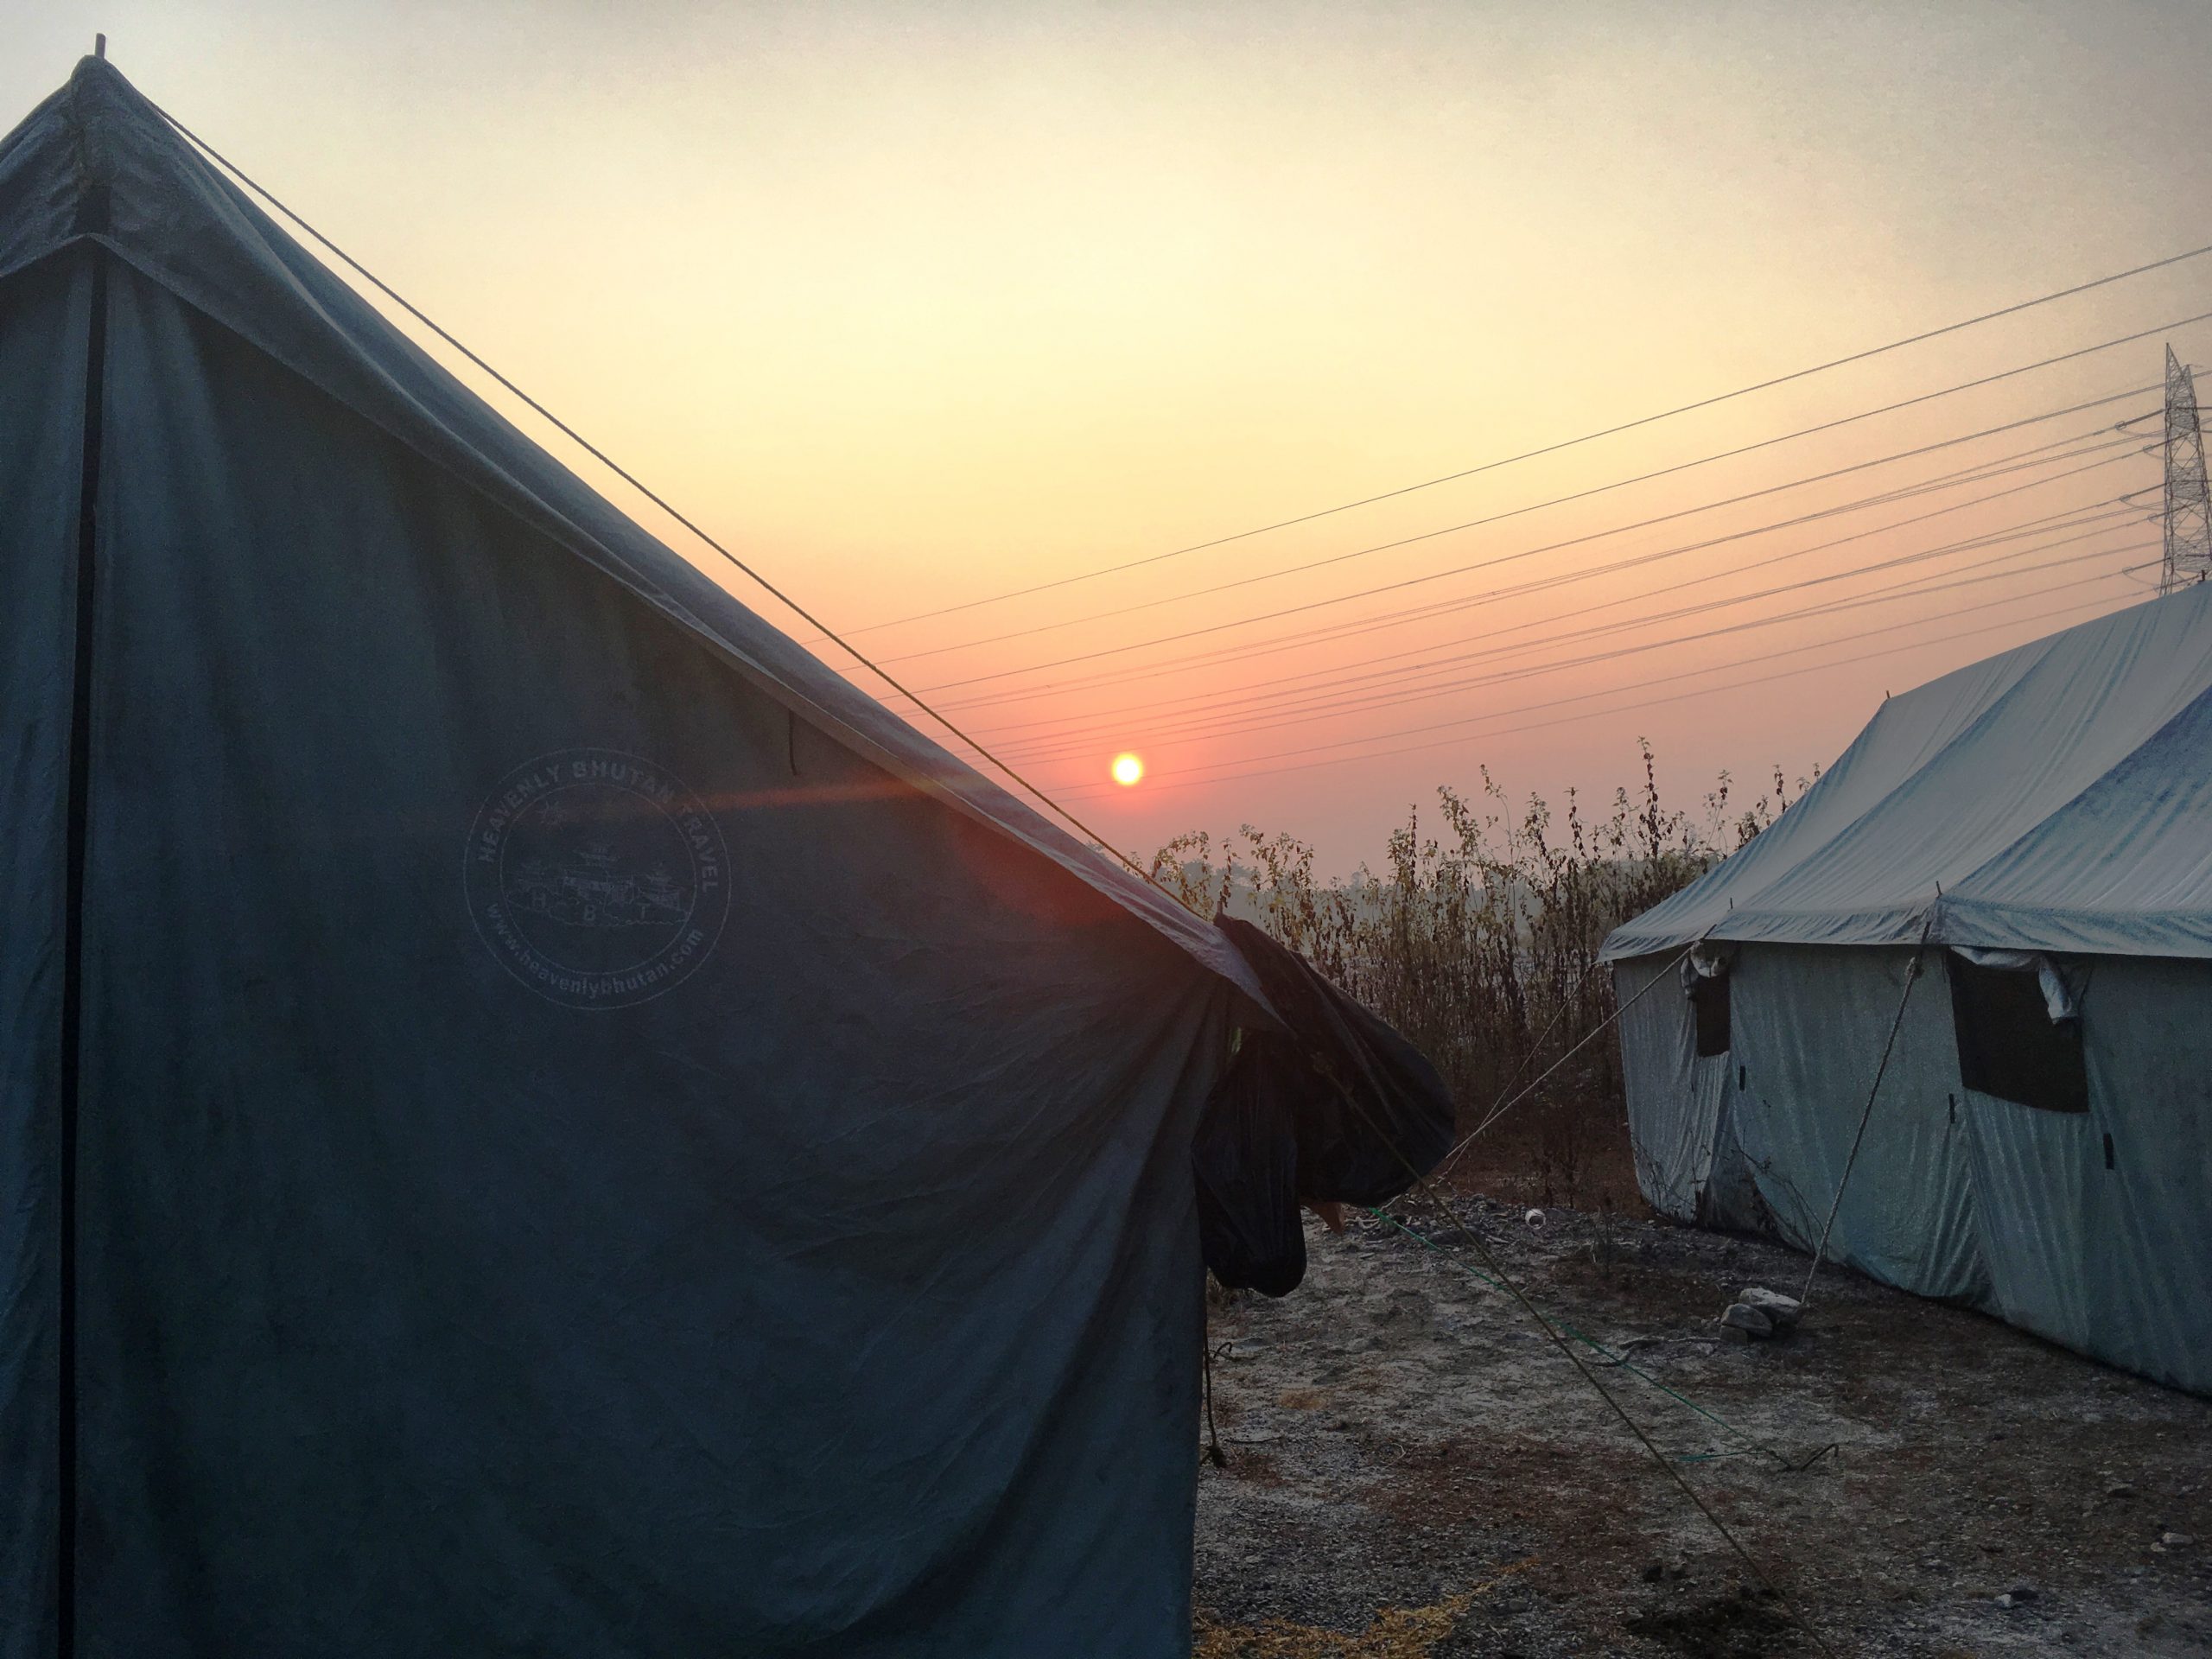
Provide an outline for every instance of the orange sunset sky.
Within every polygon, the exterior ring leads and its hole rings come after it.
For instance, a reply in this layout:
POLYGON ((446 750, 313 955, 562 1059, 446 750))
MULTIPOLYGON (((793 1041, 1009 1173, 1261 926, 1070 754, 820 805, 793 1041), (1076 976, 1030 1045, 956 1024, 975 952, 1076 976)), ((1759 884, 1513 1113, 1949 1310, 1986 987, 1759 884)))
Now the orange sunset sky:
MULTIPOLYGON (((1240 533, 1490 463, 2212 244, 2212 35, 2195 6, 1209 5, 232 5, 134 3, 16 9, 0 79, 7 124, 60 83, 99 28, 135 83, 1124 849, 1249 822, 1311 838, 1332 872, 1379 857, 1384 832, 1442 783, 1611 795, 1651 740, 1669 793, 1688 805, 1727 767, 1743 782, 1832 761, 1885 692, 2145 595, 2156 571, 2154 421, 2164 347, 2212 362, 2212 257, 2196 258, 1678 417, 1255 536, 1240 533), (1133 788, 1109 776, 1124 752, 1144 762, 1133 788)), ((814 633, 526 416, 517 418, 613 499, 802 639, 814 633)))

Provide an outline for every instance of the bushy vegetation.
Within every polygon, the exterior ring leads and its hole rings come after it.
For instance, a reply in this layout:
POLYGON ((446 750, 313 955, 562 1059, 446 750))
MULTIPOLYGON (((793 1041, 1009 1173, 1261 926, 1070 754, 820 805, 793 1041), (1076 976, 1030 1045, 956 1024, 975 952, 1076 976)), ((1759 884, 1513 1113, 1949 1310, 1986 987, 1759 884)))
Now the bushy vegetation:
MULTIPOLYGON (((1695 816, 1663 804, 1649 744, 1643 745, 1641 785, 1618 788, 1605 816, 1593 817, 1572 790, 1560 808, 1534 794, 1516 805, 1485 768, 1472 798, 1446 785, 1427 822, 1417 810, 1390 837, 1382 867, 1328 881, 1315 875, 1313 849, 1291 836, 1246 826, 1233 837, 1188 833, 1160 849, 1154 877, 1205 915, 1225 910, 1262 925, 1414 1040, 1453 1090, 1464 1135, 1510 1093, 1544 1071, 1613 1012, 1611 983, 1597 955, 1611 929, 1683 887, 1767 828, 1794 798, 1779 766, 1767 791, 1745 803, 1725 772, 1695 816)), ((1617 1043, 1592 1041, 1516 1112, 1515 1137, 1539 1202, 1576 1202, 1595 1136, 1625 1121, 1617 1043)))

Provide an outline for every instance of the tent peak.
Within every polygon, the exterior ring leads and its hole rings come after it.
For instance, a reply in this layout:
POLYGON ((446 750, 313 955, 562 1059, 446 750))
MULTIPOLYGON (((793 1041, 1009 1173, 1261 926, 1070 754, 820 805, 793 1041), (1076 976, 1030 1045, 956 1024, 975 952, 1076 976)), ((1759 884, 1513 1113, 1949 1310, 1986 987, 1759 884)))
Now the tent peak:
POLYGON ((67 130, 71 142, 75 199, 70 228, 76 234, 104 234, 110 230, 110 194, 117 172, 113 130, 118 115, 127 104, 144 104, 143 99, 104 54, 104 35, 96 42, 96 54, 79 60, 65 91, 67 130))
POLYGON ((800 719, 911 787, 1057 865, 1153 927, 1266 1013, 1270 1006, 1253 969, 1219 930, 1078 841, 861 692, 752 611, 714 577, 638 526, 486 404, 267 214, 110 61, 86 57, 67 82, 0 142, 0 282, 92 239, 142 282, 165 291, 672 619, 732 671, 800 719))
POLYGON ((71 91, 77 92, 93 83, 107 81, 129 88, 130 83, 105 55, 105 35, 97 37, 94 53, 79 57, 73 70, 69 84, 71 91))

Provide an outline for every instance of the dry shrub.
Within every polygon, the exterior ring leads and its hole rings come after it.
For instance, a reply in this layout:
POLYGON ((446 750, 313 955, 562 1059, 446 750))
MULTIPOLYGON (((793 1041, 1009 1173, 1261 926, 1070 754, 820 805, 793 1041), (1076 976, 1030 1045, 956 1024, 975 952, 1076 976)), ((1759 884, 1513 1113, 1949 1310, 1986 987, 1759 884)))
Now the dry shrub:
MULTIPOLYGON (((1247 825, 1234 837, 1187 833, 1159 851, 1154 877, 1204 915, 1225 911, 1262 925, 1411 1038, 1437 1065, 1457 1100, 1463 1133, 1510 1090, 1542 1073, 1614 1011, 1612 982, 1597 956, 1612 929, 1691 882, 1770 824, 1792 798, 1779 766, 1769 791, 1742 807, 1725 772, 1697 817, 1662 804, 1650 746, 1641 743, 1642 784, 1616 790, 1608 814, 1592 820, 1573 790, 1560 810, 1535 794, 1516 807, 1485 768, 1477 798, 1440 787, 1437 826, 1426 828, 1417 809, 1390 837, 1381 871, 1363 866, 1351 880, 1319 880, 1309 844, 1247 825)), ((1595 1135, 1620 1134, 1625 1116, 1617 1044, 1600 1039, 1581 1049, 1518 1109, 1531 1196, 1542 1203, 1574 1203, 1589 1173, 1595 1135)))

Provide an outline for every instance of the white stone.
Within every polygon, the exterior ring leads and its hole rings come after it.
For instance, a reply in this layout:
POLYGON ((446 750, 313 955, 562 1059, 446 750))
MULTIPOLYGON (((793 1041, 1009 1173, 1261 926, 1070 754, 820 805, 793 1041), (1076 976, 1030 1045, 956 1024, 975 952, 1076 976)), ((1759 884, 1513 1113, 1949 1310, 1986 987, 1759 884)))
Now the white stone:
POLYGON ((1761 1287, 1749 1287, 1743 1290, 1738 1299, 1739 1304, 1765 1313, 1777 1330, 1786 1331, 1795 1328, 1802 1313, 1802 1306, 1798 1299, 1761 1287))
POLYGON ((1725 1331, 1740 1331, 1749 1337, 1766 1338, 1774 1333, 1774 1323, 1768 1314, 1755 1307, 1738 1302, 1731 1306, 1720 1318, 1719 1323, 1725 1331))

